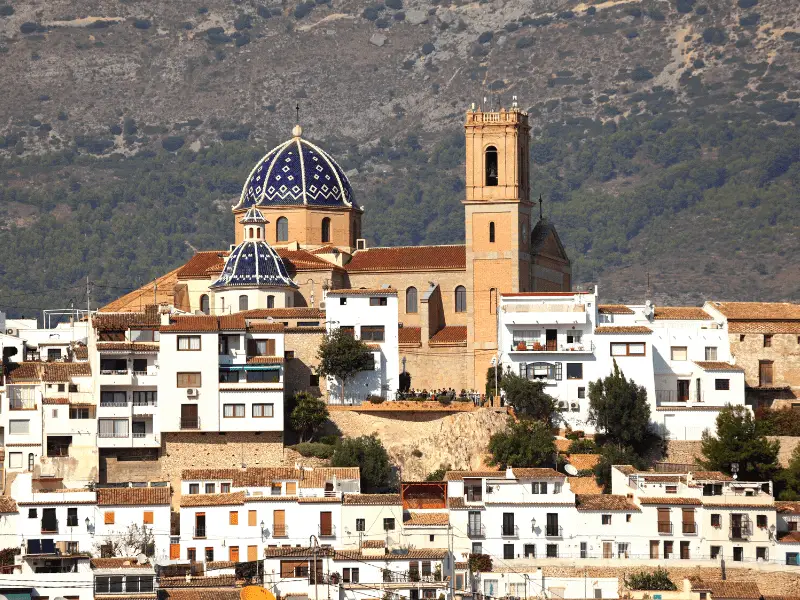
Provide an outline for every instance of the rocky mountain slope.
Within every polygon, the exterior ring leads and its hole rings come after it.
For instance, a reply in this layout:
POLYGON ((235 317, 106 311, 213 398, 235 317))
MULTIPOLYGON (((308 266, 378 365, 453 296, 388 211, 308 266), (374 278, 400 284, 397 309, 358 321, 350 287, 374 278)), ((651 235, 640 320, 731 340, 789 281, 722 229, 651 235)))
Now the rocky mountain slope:
POLYGON ((95 299, 110 298, 184 261, 194 247, 225 247, 231 236, 230 205, 251 166, 264 149, 288 137, 298 104, 306 136, 328 148, 347 170, 366 212, 365 229, 373 246, 462 241, 463 114, 472 101, 488 107, 519 101, 535 125, 532 151, 534 195, 542 193, 575 262, 578 283, 599 282, 606 299, 642 300, 648 272, 657 302, 700 302, 704 297, 783 299, 800 298, 800 272, 797 199, 800 155, 796 132, 800 91, 800 16, 794 3, 777 0, 497 0, 471 3, 421 0, 278 2, 260 0, 157 2, 150 0, 0 0, 0 76, 6 84, 0 100, 0 224, 0 304, 18 312, 85 300, 80 282, 88 274, 96 284, 95 299))

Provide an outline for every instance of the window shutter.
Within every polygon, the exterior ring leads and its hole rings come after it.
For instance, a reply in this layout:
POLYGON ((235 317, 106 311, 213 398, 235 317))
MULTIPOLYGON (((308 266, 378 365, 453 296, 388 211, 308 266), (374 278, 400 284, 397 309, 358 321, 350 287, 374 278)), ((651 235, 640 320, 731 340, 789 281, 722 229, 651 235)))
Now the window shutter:
POLYGON ((251 526, 256 526, 257 524, 257 513, 255 510, 252 510, 248 511, 248 525, 251 526))
POLYGON ((238 511, 230 511, 229 516, 229 524, 232 525, 238 525, 238 511))
POLYGON ((286 482, 286 495, 296 495, 297 491, 296 486, 296 482, 286 482))
POLYGON ((104 524, 114 524, 115 522, 115 515, 114 511, 106 511, 104 514, 104 524))
POLYGON ((154 515, 153 511, 144 511, 143 516, 143 523, 146 524, 153 524, 154 520, 154 515))
POLYGON ((258 354, 256 340, 252 339, 248 339, 247 342, 247 355, 250 356, 254 356, 258 354))
POLYGON ((266 354, 269 356, 275 356, 275 351, 276 341, 273 339, 270 339, 266 340, 266 354))

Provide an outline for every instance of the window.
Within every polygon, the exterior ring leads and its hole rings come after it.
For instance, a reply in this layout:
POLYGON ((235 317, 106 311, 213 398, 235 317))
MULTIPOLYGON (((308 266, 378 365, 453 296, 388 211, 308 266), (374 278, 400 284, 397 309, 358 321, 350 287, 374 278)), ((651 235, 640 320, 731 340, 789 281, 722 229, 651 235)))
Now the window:
POLYGON ((61 383, 63 384, 58 384, 57 389, 58 387, 58 392, 65 392, 66 388, 65 384, 61 383))
POLYGON ((365 530, 365 519, 361 518, 357 518, 359 519, 356 519, 356 531, 359 532, 364 532, 365 530))
POLYGON ((771 334, 764 334, 763 339, 763 346, 764 348, 768 348, 772 347, 772 341, 773 335, 771 334))
POLYGON ((665 488, 665 492, 668 494, 677 494, 677 486, 675 485, 667 485, 665 488))
POLYGON ((759 361, 759 386, 771 386, 773 383, 773 361, 759 361))
POLYGON ((586 388, 584 387, 579 387, 577 391, 577 398, 580 399, 585 399, 586 395, 586 388))
POLYGON ((280 374, 278 370, 262 371, 247 370, 246 373, 246 381, 249 382, 275 383, 279 382, 280 374))
POLYGON ((558 544, 546 544, 546 558, 558 558, 558 544))
POLYGON ((189 494, 199 494, 199 483, 191 483, 189 486, 189 494))
POLYGON ((359 583, 360 579, 359 576, 359 568, 343 568, 342 575, 342 581, 345 583, 359 583))
POLYGON ((247 295, 245 294, 241 294, 238 298, 239 311, 244 311, 248 310, 249 304, 249 299, 247 295))
POLYGON ((490 314, 496 314, 497 308, 497 288, 490 288, 489 293, 489 310, 490 314))
POLYGON ((239 514, 238 511, 229 511, 229 525, 238 525, 238 518, 239 514))
POLYGON ((383 296, 379 297, 370 297, 370 306, 387 306, 387 301, 388 303, 387 297, 383 296))
POLYGON ((601 524, 604 525, 611 525, 611 515, 609 514, 604 514, 602 515, 601 516, 601 524))
POLYGON ((721 528, 721 515, 719 514, 711 514, 710 521, 711 519, 711 526, 715 528, 721 528))
POLYGON ((393 518, 384 518, 383 521, 383 527, 384 531, 393 531, 395 528, 395 519, 393 518))
POLYGON ((710 556, 712 560, 714 559, 718 559, 721 553, 721 546, 713 546, 713 544, 710 548, 710 556))
POLYGON ((613 342, 610 344, 611 350, 611 356, 645 356, 645 344, 640 342, 613 342))
POLYGON ((466 288, 463 286, 457 286, 455 289, 455 313, 462 313, 467 311, 467 297, 466 288))
POLYGON ((123 586, 123 576, 99 576, 95 578, 95 592, 100 593, 121 593, 124 591, 123 586))
POLYGON ((547 494, 547 489, 548 485, 547 482, 532 482, 532 487, 531 494, 547 494))
POLYGON ((157 391, 133 391, 133 406, 155 406, 157 403, 157 391))
POLYGON ((556 363, 536 362, 527 364, 523 363, 520 364, 520 376, 530 379, 562 380, 562 363, 556 363))
POLYGON ((268 295, 267 298, 267 309, 271 309, 275 307, 275 296, 273 295, 268 295))
POLYGON ((794 552, 786 552, 786 565, 796 566, 800 566, 800 553, 794 552))
POLYGON ((127 403, 127 393, 124 391, 101 391, 100 406, 125 406, 127 403))
POLYGON ((583 363, 567 363, 567 379, 583 379, 583 363))
POLYGON ((247 354, 249 357, 256 356, 275 356, 275 351, 276 343, 274 339, 247 339, 247 354))
POLYGON ((245 418, 245 404, 223 404, 223 417, 228 418, 245 418))
POLYGON ((106 418, 98 420, 98 437, 105 438, 126 438, 129 434, 129 421, 124 418, 106 418))
POLYGON ((14 435, 27 435, 29 432, 30 424, 30 420, 9 420, 9 434, 14 435))
POLYGON ((406 313, 417 313, 418 309, 417 304, 417 289, 414 287, 409 287, 406 291, 406 313))
POLYGON ((104 516, 104 524, 115 524, 115 515, 114 511, 105 511, 104 516))
POLYGON ((384 326, 361 326, 361 341, 367 341, 384 342, 384 326))
POLYGON ((67 527, 78 527, 78 516, 76 507, 69 507, 67 510, 67 527))
POLYGON ((582 339, 582 332, 577 330, 567 330, 567 344, 580 344, 582 339))
POLYGON ((485 151, 485 186, 498 186, 498 155, 496 147, 492 146, 488 146, 485 151))
POLYGON ((715 379, 715 390, 720 391, 728 391, 730 388, 730 379, 715 379))
POLYGON ((194 548, 187 548, 187 560, 191 562, 195 562, 196 560, 196 549, 194 548))
POLYGON ((14 469, 21 469, 23 465, 23 454, 20 452, 9 452, 9 468, 14 469))
POLYGON ((756 519, 757 525, 758 528, 765 529, 767 528, 767 515, 757 515, 756 519))
POLYGON ((680 559, 685 560, 690 560, 690 541, 680 541, 680 559))
POLYGON ((562 488, 563 484, 560 482, 554 482, 553 485, 553 494, 559 494, 562 492, 562 488))
POLYGON ((278 217, 276 224, 276 238, 277 242, 284 242, 288 241, 289 237, 288 219, 284 217, 278 217))
POLYGON ((514 557, 514 544, 504 544, 503 547, 503 558, 506 559, 513 559, 514 557))
POLYGON ((717 361, 718 359, 717 347, 710 347, 706 346, 705 349, 705 361, 717 361))
POLYGON ((322 219, 321 228, 321 240, 323 243, 330 242, 330 231, 331 219, 327 217, 322 219))
POLYGON ((472 545, 472 554, 482 554, 482 543, 480 542, 473 542, 472 545))
POLYGON ((252 416, 255 418, 270 418, 274 416, 274 404, 265 404, 252 404, 252 416))
POLYGON ((27 470, 31 472, 34 470, 34 464, 35 458, 33 453, 29 453, 28 456, 28 466, 27 470))
POLYGON ((668 559, 672 558, 674 545, 673 541, 664 541, 664 559, 668 559))
POLYGON ((177 375, 177 388, 192 388, 201 387, 201 373, 197 372, 179 372, 177 375))
POLYGON ((219 371, 219 383, 239 383, 239 371, 232 371, 223 369, 219 371))
POLYGON ((490 221, 489 226, 489 242, 494 244, 495 240, 495 223, 490 221))
POLYGON ((313 373, 309 375, 309 386, 312 387, 319 387, 319 375, 313 373))
POLYGON ((231 484, 229 483, 221 483, 220 486, 220 493, 230 493, 231 484))
POLYGON ((273 482, 270 487, 270 492, 272 496, 278 496, 282 495, 282 486, 281 482, 273 482))
POLYGON ((177 336, 178 347, 176 348, 180 351, 197 351, 201 350, 201 337, 198 335, 181 335, 177 336))
POLYGON ((152 511, 143 511, 143 524, 153 524, 154 522, 154 512, 152 511))
POLYGON ((687 347, 680 347, 672 346, 671 349, 671 360, 676 361, 687 361, 687 347))
POLYGON ((208 494, 212 494, 216 493, 216 484, 214 483, 206 483, 204 487, 205 493, 208 494))
POLYGON ((214 560, 214 551, 213 547, 206 547, 205 550, 205 561, 208 562, 213 562, 214 560))

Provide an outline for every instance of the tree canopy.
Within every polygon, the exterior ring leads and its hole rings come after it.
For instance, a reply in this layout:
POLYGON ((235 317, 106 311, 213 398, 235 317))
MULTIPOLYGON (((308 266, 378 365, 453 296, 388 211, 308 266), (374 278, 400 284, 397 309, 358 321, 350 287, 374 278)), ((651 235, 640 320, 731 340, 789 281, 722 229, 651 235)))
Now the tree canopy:
POLYGON ((494 463, 501 466, 528 467, 555 466, 555 456, 556 452, 554 440, 551 428, 548 422, 526 419, 516 421, 510 418, 505 429, 491 436, 488 447, 494 463))
POLYGON ((344 438, 336 445, 330 464, 335 467, 360 467, 362 492, 386 492, 396 487, 391 463, 387 452, 379 438, 374 435, 352 438, 344 438))
POLYGON ((534 381, 512 374, 507 374, 503 377, 501 386, 506 392, 506 403, 512 405, 518 416, 541 420, 550 424, 556 407, 556 400, 544 391, 544 382, 538 380, 534 381))
POLYGON ((297 392, 294 397, 294 401, 295 405, 290 415, 290 422, 291 426, 298 435, 300 443, 309 440, 317 433, 328 418, 329 415, 326 403, 322 400, 313 396, 306 392, 297 392))
POLYGON ((589 419, 609 442, 641 450, 651 438, 650 429, 650 409, 645 388, 626 378, 614 360, 613 372, 605 378, 589 383, 589 419))
POLYGON ((374 359, 366 344, 341 328, 336 328, 325 334, 318 350, 317 357, 319 361, 318 370, 319 375, 332 377, 338 380, 341 386, 341 399, 344 403, 346 383, 359 372, 374 368, 374 359))

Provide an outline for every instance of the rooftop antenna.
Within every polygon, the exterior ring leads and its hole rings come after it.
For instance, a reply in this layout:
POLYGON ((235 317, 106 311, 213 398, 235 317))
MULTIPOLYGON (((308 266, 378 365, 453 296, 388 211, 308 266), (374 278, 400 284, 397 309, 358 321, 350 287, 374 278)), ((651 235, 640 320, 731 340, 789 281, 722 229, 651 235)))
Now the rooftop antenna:
POLYGON ((650 282, 650 278, 649 269, 646 273, 646 296, 645 300, 647 301, 650 300, 651 294, 650 282))
POLYGON ((539 205, 539 221, 543 220, 543 211, 542 204, 543 206, 543 201, 541 193, 540 192, 539 201, 538 199, 539 205))

